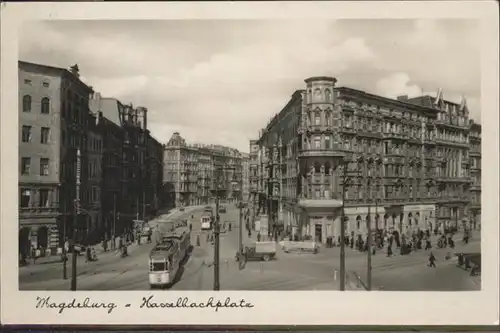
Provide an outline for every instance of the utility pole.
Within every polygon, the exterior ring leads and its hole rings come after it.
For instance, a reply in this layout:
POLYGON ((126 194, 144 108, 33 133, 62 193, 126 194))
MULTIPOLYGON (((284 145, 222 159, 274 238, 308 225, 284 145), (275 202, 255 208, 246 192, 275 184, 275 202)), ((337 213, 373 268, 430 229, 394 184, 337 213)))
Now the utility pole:
POLYGON ((115 241, 116 233, 116 193, 114 193, 113 196, 113 228, 112 238, 113 243, 115 241))
POLYGON ((344 291, 345 289, 345 230, 345 190, 347 178, 346 176, 347 168, 347 163, 343 160, 343 171, 342 180, 343 178, 342 187, 342 209, 341 220, 340 227, 341 225, 340 246, 340 291, 344 291))
POLYGON ((62 249, 63 263, 63 279, 66 280, 67 278, 67 260, 66 241, 67 236, 66 227, 66 223, 67 223, 66 219, 64 219, 63 230, 63 245, 62 249))
POLYGON ((243 267, 242 266, 243 242, 243 227, 242 223, 243 221, 242 212, 243 204, 244 203, 240 202, 239 207, 239 244, 238 248, 239 256, 239 265, 240 271, 243 267))
POLYGON ((80 149, 77 149, 76 154, 76 196, 74 204, 73 215, 73 232, 72 236, 73 240, 72 257, 72 270, 71 287, 71 291, 77 291, 77 263, 76 240, 76 225, 77 219, 79 215, 80 209, 80 199, 81 165, 81 156, 80 149))
POLYGON ((368 214, 366 222, 367 228, 367 246, 368 250, 367 265, 367 287, 368 291, 371 291, 372 281, 372 267, 371 263, 372 259, 372 238, 371 227, 370 202, 368 205, 368 214))
MULTIPOLYGON (((283 204, 282 200, 283 192, 283 176, 282 151, 282 139, 280 135, 279 142, 279 174, 280 178, 279 189, 279 194, 278 223, 280 223, 280 227, 283 219, 282 215, 283 213, 283 204)), ((276 242, 277 240, 278 239, 276 235, 276 242)))
POLYGON ((145 221, 146 207, 146 194, 144 190, 143 191, 143 197, 142 214, 142 221, 145 221))
MULTIPOLYGON (((213 291, 220 291, 219 270, 219 214, 219 180, 216 176, 216 208, 214 228, 214 238, 215 236, 214 245, 214 276, 213 291)), ((218 169, 217 172, 217 177, 218 175, 218 169)))

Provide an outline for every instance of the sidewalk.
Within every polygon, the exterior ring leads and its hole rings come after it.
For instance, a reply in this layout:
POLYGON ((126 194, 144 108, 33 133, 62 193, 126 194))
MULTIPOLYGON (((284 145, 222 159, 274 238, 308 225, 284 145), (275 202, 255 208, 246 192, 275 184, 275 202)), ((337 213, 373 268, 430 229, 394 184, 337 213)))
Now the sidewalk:
MULTIPOLYGON (((62 278, 63 263, 58 256, 59 261, 54 261, 50 263, 32 265, 21 267, 19 270, 19 275, 20 281, 31 280, 48 280, 62 278)), ((77 265, 78 275, 84 275, 91 271, 95 268, 112 262, 121 255, 118 249, 116 250, 110 250, 106 252, 103 252, 97 255, 98 259, 97 261, 89 262, 85 262, 85 255, 78 256, 77 261, 77 265)), ((67 272, 70 274, 72 262, 72 255, 69 253, 67 264, 67 272)), ((129 252, 133 252, 140 246, 136 242, 129 245, 129 252)))
MULTIPOLYGON (((34 272, 39 271, 50 268, 54 266, 60 265, 62 268, 62 261, 60 255, 53 255, 49 256, 41 257, 36 259, 35 263, 33 263, 33 260, 28 260, 28 265, 23 266, 19 266, 20 276, 22 271, 34 272)), ((102 242, 92 246, 95 250, 99 260, 100 261, 109 257, 113 257, 120 253, 116 250, 111 250, 111 241, 108 241, 108 251, 105 253, 102 242)), ((163 215, 171 216, 179 212, 179 208, 175 208, 163 215)), ((190 207, 185 207, 186 211, 189 211, 203 206, 188 206, 190 207)), ((80 262, 84 262, 85 256, 81 254, 78 261, 80 262)), ((66 264, 70 265, 71 257, 71 253, 69 253, 68 263, 66 264)), ((150 221, 153 222, 160 216, 158 216, 150 221)), ((133 244, 137 245, 136 243, 133 244)))

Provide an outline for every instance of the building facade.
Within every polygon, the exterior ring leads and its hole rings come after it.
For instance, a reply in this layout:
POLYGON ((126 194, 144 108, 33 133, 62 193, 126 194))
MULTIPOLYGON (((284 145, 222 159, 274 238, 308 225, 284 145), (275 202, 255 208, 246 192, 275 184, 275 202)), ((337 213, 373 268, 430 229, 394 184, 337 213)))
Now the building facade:
POLYGON ((242 157, 242 199, 245 203, 250 201, 250 155, 247 153, 241 153, 242 157))
POLYGON ((470 191, 471 191, 471 196, 468 209, 471 226, 475 229, 480 228, 481 224, 481 152, 481 125, 471 122, 471 128, 469 136, 470 142, 470 149, 469 153, 470 159, 470 169, 472 180, 470 191))
POLYGON ((241 200, 243 179, 243 169, 241 153, 235 149, 223 146, 215 145, 187 144, 186 140, 176 131, 164 147, 163 177, 165 194, 176 207, 213 203, 218 192, 221 200, 229 202, 241 200))
POLYGON ((86 232, 92 243, 98 242, 104 234, 105 228, 103 221, 103 215, 101 201, 102 199, 101 192, 103 185, 103 172, 102 168, 103 164, 103 133, 100 121, 99 114, 88 113, 88 136, 86 149, 88 158, 88 188, 85 192, 86 200, 89 204, 88 208, 87 230, 86 232))
POLYGON ((284 109, 276 115, 260 133, 257 156, 258 184, 258 212, 269 215, 270 228, 282 227, 299 236, 325 242, 327 237, 337 239, 340 234, 340 218, 344 211, 348 235, 365 234, 369 225, 374 229, 384 229, 402 234, 417 229, 441 230, 461 226, 467 218, 471 198, 470 137, 469 112, 465 98, 460 105, 446 101, 441 91, 434 97, 426 96, 410 99, 403 97, 394 100, 345 87, 336 87, 336 79, 331 77, 314 77, 306 80, 306 89, 296 91, 284 109))
MULTIPOLYGON (((19 123, 20 127, 19 162, 20 167, 19 186, 19 252, 22 258, 27 256, 31 247, 42 250, 47 249, 53 252, 62 245, 64 238, 73 237, 73 229, 80 231, 82 226, 79 222, 73 227, 76 192, 76 151, 80 148, 82 163, 80 175, 82 191, 86 191, 88 187, 87 152, 87 130, 88 102, 92 89, 80 80, 78 65, 73 66, 70 70, 20 61, 18 65, 19 75, 19 123)), ((89 205, 83 196, 80 202, 82 206, 89 205)), ((78 239, 80 233, 74 235, 78 239)))
POLYGON ((126 105, 114 98, 102 97, 99 93, 95 93, 90 103, 90 108, 94 114, 99 115, 98 122, 101 136, 103 140, 102 165, 103 174, 101 192, 105 235, 108 240, 113 235, 119 235, 128 229, 132 228, 135 220, 145 220, 157 214, 163 204, 162 192, 163 184, 163 146, 151 134, 147 127, 147 109, 143 107, 135 107, 131 104, 126 105))

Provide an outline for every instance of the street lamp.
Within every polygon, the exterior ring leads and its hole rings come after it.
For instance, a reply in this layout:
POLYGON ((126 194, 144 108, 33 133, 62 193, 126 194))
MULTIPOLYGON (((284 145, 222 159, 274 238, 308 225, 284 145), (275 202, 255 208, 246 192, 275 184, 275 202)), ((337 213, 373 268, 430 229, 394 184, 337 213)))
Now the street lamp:
MULTIPOLYGON (((347 175, 348 167, 350 160, 345 158, 340 162, 343 168, 342 181, 342 211, 340 224, 341 228, 340 243, 340 291, 345 291, 345 279, 346 275, 345 268, 345 239, 346 227, 345 223, 347 219, 345 215, 345 199, 346 189, 351 183, 351 182, 347 175)), ((359 175, 359 166, 356 172, 359 175)), ((358 158, 358 163, 362 159, 358 158)))
MULTIPOLYGON (((220 226, 219 203, 219 177, 216 177, 216 183, 215 181, 216 188, 215 193, 216 191, 216 214, 214 226, 214 275, 213 290, 216 291, 220 290, 220 226)), ((219 172, 227 170, 234 170, 234 167, 215 167, 215 171, 219 172)))

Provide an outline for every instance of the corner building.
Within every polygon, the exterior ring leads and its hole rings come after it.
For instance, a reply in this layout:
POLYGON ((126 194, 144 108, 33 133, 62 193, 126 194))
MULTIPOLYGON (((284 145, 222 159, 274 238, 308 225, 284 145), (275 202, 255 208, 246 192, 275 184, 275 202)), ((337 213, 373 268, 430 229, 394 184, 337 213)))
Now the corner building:
POLYGON ((163 177, 165 195, 172 207, 175 203, 175 207, 184 206, 201 205, 215 202, 218 193, 220 200, 230 202, 242 199, 243 173, 242 155, 238 150, 228 147, 218 145, 188 144, 179 132, 175 132, 164 147, 163 177))
POLYGON ((455 104, 445 100, 440 90, 436 97, 427 96, 411 99, 403 96, 395 100, 344 87, 336 87, 336 79, 332 77, 313 77, 305 80, 307 89, 296 91, 284 109, 279 112, 260 133, 256 166, 259 177, 257 184, 257 214, 269 215, 270 229, 283 228, 303 239, 313 239, 325 243, 328 236, 338 240, 343 203, 346 219, 346 233, 350 235, 366 234, 368 218, 372 229, 383 229, 399 233, 409 233, 416 229, 443 230, 447 228, 458 228, 468 221, 472 184, 469 154, 470 146, 469 135, 471 128, 467 103, 455 104))
POLYGON ((81 153, 81 207, 88 207, 89 203, 88 160, 87 144, 88 136, 88 129, 87 125, 89 112, 88 105, 89 97, 92 93, 92 88, 80 80, 78 65, 72 66, 70 70, 45 65, 18 61, 19 83, 19 182, 19 253, 21 258, 28 256, 31 247, 42 250, 41 255, 53 254, 64 243, 64 239, 74 237, 78 239, 87 227, 85 221, 78 220, 75 227, 77 233, 73 233, 73 223, 74 199, 76 195, 76 152, 78 148, 81 153))

